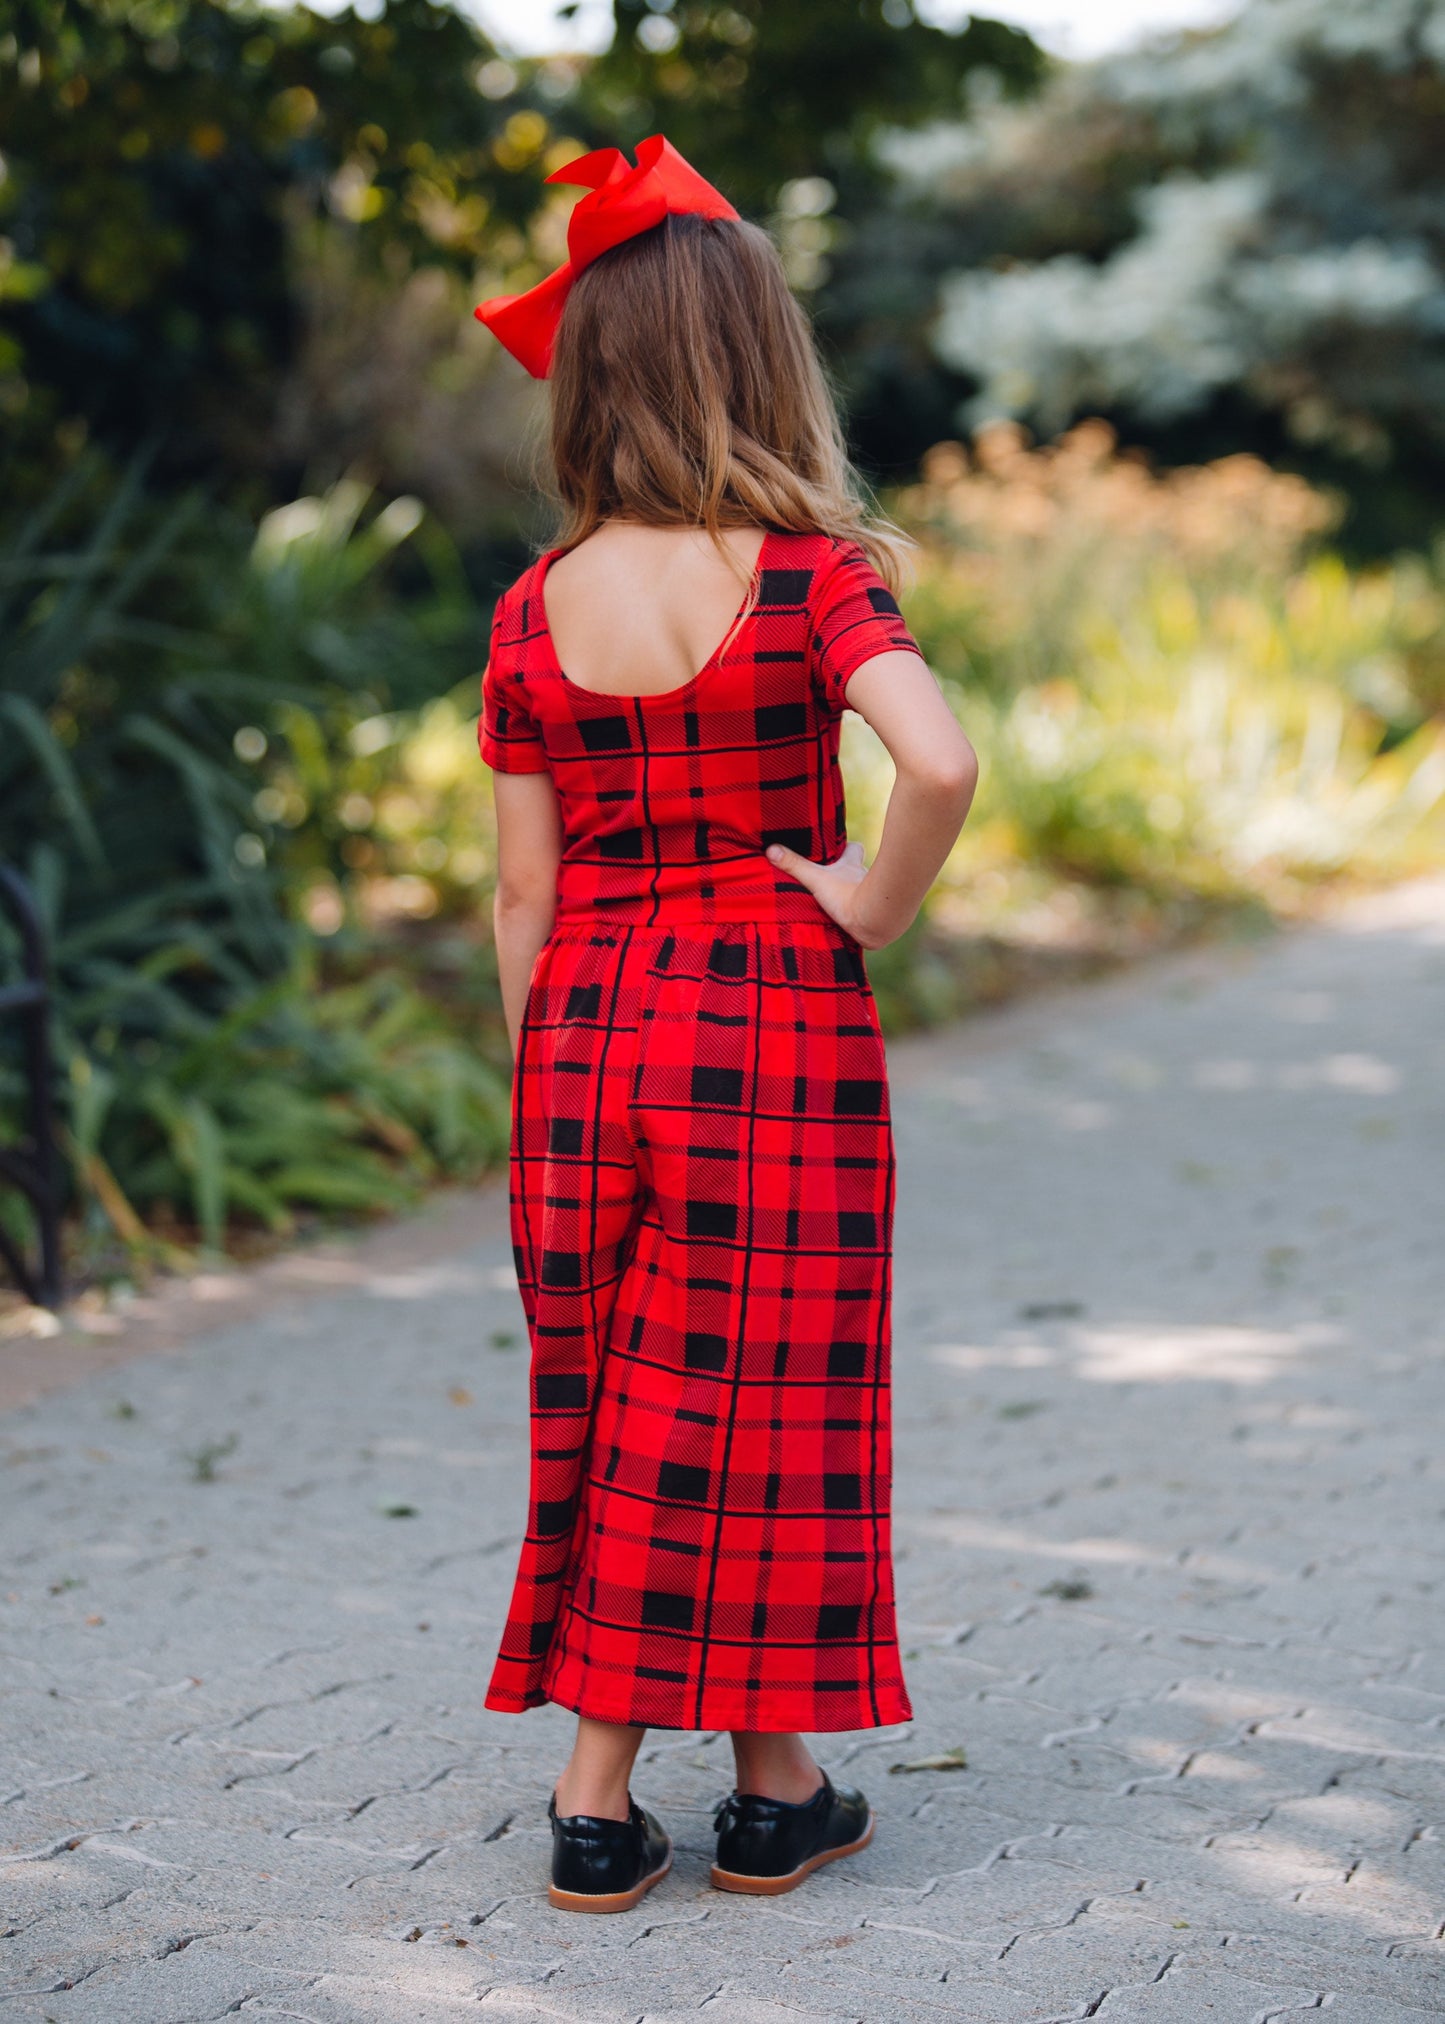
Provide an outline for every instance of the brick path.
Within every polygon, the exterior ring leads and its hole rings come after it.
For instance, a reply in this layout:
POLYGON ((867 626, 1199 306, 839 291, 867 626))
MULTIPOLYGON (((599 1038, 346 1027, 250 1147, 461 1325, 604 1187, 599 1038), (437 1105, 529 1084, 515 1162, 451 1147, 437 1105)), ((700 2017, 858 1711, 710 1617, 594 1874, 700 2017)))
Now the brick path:
POLYGON ((726 1738, 655 1735, 634 1782, 678 1837, 676 1870, 635 1913, 585 1921, 545 1905, 545 1798, 570 1722, 560 1709, 509 1718, 480 1709, 523 1514, 525 1371, 519 1307, 495 1216, 481 1244, 358 1273, 354 1286, 287 1298, 174 1354, 106 1371, 0 1419, 5 1555, 0 1581, 0 2019, 169 2024, 234 2016, 358 2024, 477 2019, 809 2024, 939 2019, 1252 2024, 1322 2011, 1332 2024, 1422 2024, 1445 2013, 1445 1623, 1440 1607, 1445 1006, 1445 887, 1420 887, 1288 940, 1174 963, 893 1048, 902 1182, 896 1360, 898 1581, 915 1724, 819 1742, 825 1763, 867 1787, 881 1815, 873 1847, 780 1901, 728 1898, 706 1887, 710 1809, 730 1783, 726 1738), (892 1770, 962 1748, 967 1768, 892 1770))

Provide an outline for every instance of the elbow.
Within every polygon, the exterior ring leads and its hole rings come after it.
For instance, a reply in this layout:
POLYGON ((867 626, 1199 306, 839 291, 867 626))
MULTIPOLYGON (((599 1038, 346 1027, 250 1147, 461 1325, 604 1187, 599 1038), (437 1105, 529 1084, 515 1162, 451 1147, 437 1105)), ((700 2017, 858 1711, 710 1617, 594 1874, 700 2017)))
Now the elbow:
POLYGON ((909 768, 909 776, 914 786, 936 800, 965 811, 971 803, 978 784, 979 764, 975 750, 966 738, 960 737, 957 743, 950 741, 909 768))
POLYGON ((525 876, 520 878, 499 878, 494 894, 493 907, 494 920, 499 927, 549 918, 554 912, 556 902, 555 879, 547 882, 525 876))

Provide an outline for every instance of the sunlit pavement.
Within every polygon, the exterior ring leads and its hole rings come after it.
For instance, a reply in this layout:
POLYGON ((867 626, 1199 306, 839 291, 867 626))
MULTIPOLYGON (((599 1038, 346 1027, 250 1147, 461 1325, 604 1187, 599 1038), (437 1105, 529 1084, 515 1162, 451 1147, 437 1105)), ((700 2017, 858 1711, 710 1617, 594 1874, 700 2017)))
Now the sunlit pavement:
POLYGON ((525 1350, 505 1241, 373 1272, 339 1291, 294 1295, 175 1354, 104 1372, 3 1419, 1 2017, 151 2024, 240 2016, 410 2024, 457 2017, 819 2024, 824 2020, 1171 2020, 1250 2024, 1322 2010, 1333 2024, 1422 2024, 1445 2011, 1445 1619, 1440 1606, 1445 1410, 1445 886, 1418 887, 1293 938, 1190 958, 892 1048, 901 1174, 895 1364, 896 1567, 914 1724, 816 1742, 825 1764, 868 1789, 880 1816, 873 1845, 776 1901, 709 1890, 710 1809, 731 1783, 725 1737, 654 1734, 633 1785, 677 1835, 674 1873, 633 1913, 588 1920, 546 1906, 546 1798, 570 1725, 560 1709, 497 1717, 479 1705, 514 1567, 524 1500, 525 1350))

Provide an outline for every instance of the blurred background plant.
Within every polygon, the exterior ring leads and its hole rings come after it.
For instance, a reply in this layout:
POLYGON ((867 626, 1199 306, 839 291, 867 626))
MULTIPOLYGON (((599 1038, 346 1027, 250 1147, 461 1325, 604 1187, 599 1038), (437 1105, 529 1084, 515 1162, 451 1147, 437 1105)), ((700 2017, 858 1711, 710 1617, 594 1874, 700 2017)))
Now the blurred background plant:
MULTIPOLYGON (((506 1054, 485 952, 433 950, 425 978, 405 948, 370 936, 338 897, 385 856, 365 839, 358 751, 378 760, 365 731, 436 696, 459 656, 477 657, 477 606, 457 582, 449 544, 421 538, 419 507, 404 497, 368 514, 366 488, 352 482, 266 515, 255 533, 190 496, 157 510, 134 462, 80 546, 50 545, 92 474, 83 461, 0 550, 0 646, 7 674, 0 700, 0 788, 6 855, 32 882, 53 944, 67 1154, 75 1189, 77 1260, 181 1255, 196 1240, 214 1249, 248 1228, 288 1236, 304 1212, 395 1208, 429 1180, 478 1174, 506 1143, 506 1054), (412 543, 435 567, 402 598, 388 581, 398 548, 412 543)), ((0 1107, 8 1123, 21 1114, 19 1061, 4 1057, 0 1107)))
MULTIPOLYGON (((1158 39, 1093 65, 1059 65, 1029 103, 975 97, 969 114, 885 135, 879 145, 897 172, 896 210, 928 220, 937 236, 925 347, 939 367, 959 375, 964 421, 1016 416, 1050 435, 1080 416, 1100 413, 1174 462, 1203 460, 1245 446, 1347 490, 1354 506, 1344 534, 1357 553, 1413 544, 1436 514, 1445 434, 1445 195, 1431 166, 1445 150, 1445 8, 1430 0, 1247 0, 1222 29, 1158 39)), ((886 227, 872 237, 880 287, 892 280, 886 227)))
MULTIPOLYGON (((390 0, 329 15, 241 0, 24 0, 0 24, 0 668, 0 855, 32 879, 55 943, 73 1273, 101 1277, 276 1242, 329 1217, 380 1212, 496 1162, 507 1144, 509 1067, 489 938, 492 814, 474 727, 491 601, 548 526, 528 479, 543 413, 538 390, 469 318, 475 299, 537 278, 561 258, 570 196, 542 178, 580 149, 664 130, 771 230, 821 331, 863 469, 921 544, 905 610, 985 759, 980 805, 922 920, 869 967, 892 1031, 1192 933, 1263 927, 1342 887, 1440 863, 1445 792, 1445 577, 1435 504, 1445 453, 1445 209, 1428 165, 1445 153, 1445 0, 1341 10, 1314 0, 1249 0, 1234 23, 1092 65, 1054 61, 1006 20, 924 21, 905 0, 615 1, 612 45, 597 55, 516 56, 449 4, 390 0)), ((857 833, 877 834, 889 766, 856 718, 844 749, 857 833)), ((0 1137, 17 1132, 21 1090, 13 1035, 0 1030, 0 1137)))
MULTIPOLYGON (((909 618, 986 761, 977 807, 913 940, 879 964, 894 1025, 954 1011, 1025 972, 1150 948, 1184 933, 1298 916, 1339 885, 1399 877, 1439 864, 1445 842, 1445 589, 1439 569, 1417 554, 1350 568, 1327 543, 1344 503, 1244 452, 1198 467, 1155 468, 1137 451, 1121 453, 1111 426, 1094 419, 1036 447, 1018 423, 984 424, 971 441, 937 444, 893 504, 921 543, 909 618)), ((853 735, 854 802, 871 834, 881 819, 891 769, 869 735, 853 735)))

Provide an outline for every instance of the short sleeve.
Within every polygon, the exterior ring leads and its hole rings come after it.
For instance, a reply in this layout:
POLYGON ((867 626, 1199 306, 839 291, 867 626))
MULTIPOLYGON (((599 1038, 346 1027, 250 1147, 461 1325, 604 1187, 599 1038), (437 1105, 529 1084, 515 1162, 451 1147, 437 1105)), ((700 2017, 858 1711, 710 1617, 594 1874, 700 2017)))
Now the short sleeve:
POLYGON ((521 685, 509 667, 500 623, 502 608, 500 602, 493 623, 489 657, 481 682, 482 707, 478 730, 479 751, 484 762, 496 771, 518 773, 542 772, 549 768, 541 733, 526 704, 521 685))
POLYGON ((838 542, 832 562, 819 571, 810 603, 812 676, 817 689, 836 713, 847 707, 846 686, 851 675, 868 660, 882 653, 899 650, 923 653, 904 620, 896 599, 857 541, 838 542))

